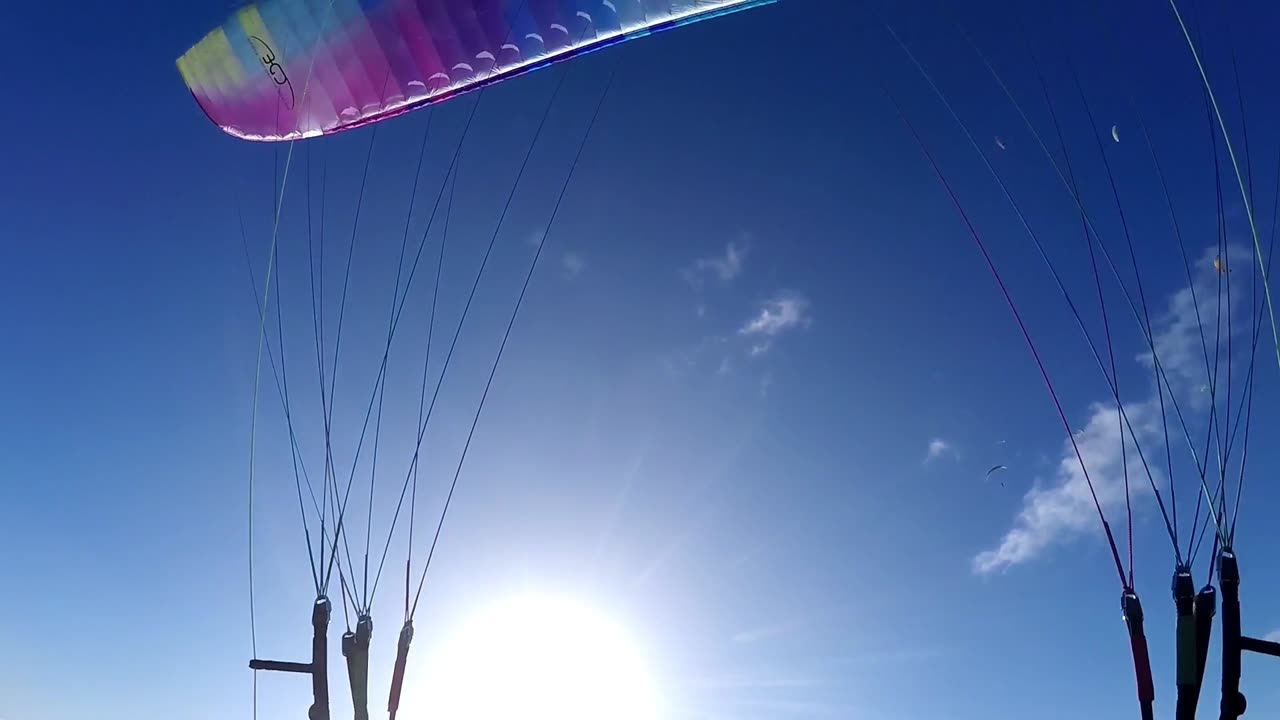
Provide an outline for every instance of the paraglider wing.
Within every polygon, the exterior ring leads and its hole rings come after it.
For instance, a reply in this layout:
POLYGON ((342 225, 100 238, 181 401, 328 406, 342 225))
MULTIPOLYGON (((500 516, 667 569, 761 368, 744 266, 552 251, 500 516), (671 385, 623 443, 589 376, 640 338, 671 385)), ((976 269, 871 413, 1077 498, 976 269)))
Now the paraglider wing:
POLYGON ((1111 133, 1114 143, 1120 143, 1120 137, 1118 127, 1117 125, 1113 125, 1111 129, 1111 133))
POLYGON ((211 120, 231 135, 250 140, 277 141, 326 134, 378 121, 617 42, 775 1, 771 0, 266 0, 244 7, 180 57, 176 64, 191 93, 211 120))
POLYGON ((996 472, 1002 470, 1007 470, 1007 467, 1003 465, 996 465, 989 469, 984 477, 984 481, 989 479, 996 472))

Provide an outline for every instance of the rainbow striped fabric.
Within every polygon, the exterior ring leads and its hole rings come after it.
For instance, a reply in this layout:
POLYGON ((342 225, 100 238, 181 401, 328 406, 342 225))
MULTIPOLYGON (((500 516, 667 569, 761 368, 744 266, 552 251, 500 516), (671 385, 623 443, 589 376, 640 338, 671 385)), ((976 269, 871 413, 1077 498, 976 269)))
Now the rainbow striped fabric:
POLYGON ((185 82, 209 118, 229 134, 245 139, 275 141, 326 134, 374 122, 619 41, 762 4, 773 0, 268 0, 244 7, 179 58, 176 64, 185 82))

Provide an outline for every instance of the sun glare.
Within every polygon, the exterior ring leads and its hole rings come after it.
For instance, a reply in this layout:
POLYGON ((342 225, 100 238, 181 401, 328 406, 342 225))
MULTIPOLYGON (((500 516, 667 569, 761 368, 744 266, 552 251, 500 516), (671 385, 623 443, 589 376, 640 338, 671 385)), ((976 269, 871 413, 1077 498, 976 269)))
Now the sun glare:
POLYGON ((421 679, 407 695, 405 719, 434 718, 447 720, 658 720, 657 697, 640 653, 621 628, 601 614, 565 598, 524 594, 484 609, 449 638, 432 659, 421 679))

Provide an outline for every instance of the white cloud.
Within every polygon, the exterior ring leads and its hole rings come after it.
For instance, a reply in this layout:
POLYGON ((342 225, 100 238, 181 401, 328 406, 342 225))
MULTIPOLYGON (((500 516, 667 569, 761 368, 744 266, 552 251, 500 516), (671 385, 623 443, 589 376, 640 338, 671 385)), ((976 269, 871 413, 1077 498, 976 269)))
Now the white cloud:
POLYGON ((565 277, 571 279, 579 275, 585 268, 586 264, 584 259, 578 254, 574 252, 566 252, 562 258, 562 269, 565 277))
POLYGON ((717 375, 729 375, 732 371, 732 365, 728 356, 724 356, 721 360, 720 364, 717 370, 717 375))
POLYGON ((883 665, 889 663, 914 663, 925 662, 944 657, 949 653, 942 647, 930 646, 921 647, 904 647, 892 649, 872 650, 840 658, 841 664, 854 665, 883 665))
MULTIPOLYGON (((697 370, 722 376, 743 376, 758 379, 760 396, 767 396, 774 382, 762 357, 767 353, 788 333, 811 324, 808 300, 796 292, 784 292, 765 302, 759 304, 754 312, 741 321, 731 333, 708 334, 693 344, 664 354, 661 359, 666 370, 675 376, 685 376, 697 370), (750 368, 744 358, 755 359, 750 368)), ((700 318, 708 313, 704 304, 694 308, 700 318)))
POLYGON ((1265 635, 1263 639, 1270 642, 1280 642, 1280 629, 1276 629, 1269 632, 1265 635))
MULTIPOLYGON (((975 555, 971 565, 977 574, 991 574, 1033 559, 1052 546, 1101 529, 1092 493, 1076 452, 1077 447, 1102 509, 1111 516, 1123 508, 1125 497, 1122 451, 1129 450, 1129 494, 1135 498, 1151 494, 1149 479, 1139 465, 1135 471, 1135 450, 1126 425, 1124 436, 1115 402, 1093 403, 1085 427, 1073 433, 1075 444, 1064 442, 1053 477, 1039 481, 1026 495, 1011 527, 996 547, 975 555)), ((1219 278, 1214 269, 1215 249, 1211 248, 1192 267, 1195 297, 1188 286, 1174 293, 1153 319, 1153 339, 1162 367, 1181 404, 1184 398, 1193 408, 1208 403, 1208 395, 1200 391, 1206 384, 1205 342, 1212 357, 1215 343, 1213 332, 1219 312, 1222 317, 1225 349, 1226 302, 1219 302, 1219 278), (1201 326, 1209 336, 1201 341, 1201 326)), ((1125 403, 1125 413, 1147 457, 1163 442, 1160 411, 1153 378, 1146 398, 1125 403)), ((1251 333, 1247 274, 1242 272, 1240 281, 1232 281, 1232 329, 1239 334, 1251 333)), ((1234 246, 1227 251, 1229 263, 1237 268, 1248 267, 1252 256, 1248 250, 1234 246)), ((1150 351, 1136 358, 1150 369, 1152 362, 1150 351)), ((1248 343, 1237 343, 1238 356, 1247 355, 1248 343)), ((1151 464, 1152 473, 1158 473, 1157 465, 1151 464)), ((1157 476, 1157 486, 1165 483, 1157 476)))
MULTIPOLYGON (((1191 266, 1195 289, 1186 286, 1172 295, 1165 308, 1154 320, 1153 340, 1163 372, 1181 402, 1185 398, 1194 408, 1205 408, 1210 396, 1202 391, 1209 379, 1205 356, 1207 350, 1211 363, 1219 323, 1224 349, 1228 327, 1238 339, 1250 337, 1252 330, 1249 320, 1250 304, 1248 276, 1252 269, 1253 251, 1240 246, 1230 246, 1227 252, 1227 267, 1232 268, 1231 303, 1226 302, 1225 292, 1219 293, 1219 275, 1215 269, 1216 248, 1210 248, 1191 266), (1226 317, 1229 308, 1232 317, 1226 317)), ((1146 368, 1152 365, 1151 352, 1145 351, 1137 358, 1146 368)), ((1219 372, 1225 377, 1225 365, 1219 372)))
POLYGON ((732 634, 731 641, 736 644, 749 644, 820 632, 861 609, 858 605, 851 603, 841 603, 825 607, 811 607, 801 614, 789 613, 784 617, 745 628, 732 634))
MULTIPOLYGON (((1100 528, 1093 492, 1105 512, 1121 509, 1125 499, 1121 434, 1116 405, 1099 403, 1092 406, 1089 420, 1084 428, 1073 433, 1074 447, 1071 440, 1065 441, 1053 479, 1047 485, 1037 484, 1023 497, 1023 505, 1013 524, 996 548, 979 553, 973 560, 973 570, 980 574, 994 573, 1031 559, 1050 546, 1100 528), (1088 473, 1087 478, 1081 467, 1081 458, 1088 473)), ((1149 402, 1125 405, 1125 411, 1146 453, 1158 436, 1158 410, 1149 402)), ((1130 455, 1130 494, 1135 497, 1151 492, 1146 476, 1135 472, 1132 441, 1125 432, 1124 442, 1130 455)))
POLYGON ((750 341, 746 353, 753 357, 762 355, 770 350, 779 336, 796 328, 809 326, 812 322, 808 313, 809 303, 803 296, 793 292, 786 292, 762 304, 758 311, 740 327, 737 333, 750 341))
POLYGON ((718 356, 721 348, 725 347, 731 338, 723 335, 709 335, 693 344, 664 353, 659 356, 659 360, 668 373, 674 376, 685 376, 701 366, 705 366, 714 361, 707 359, 718 356))
POLYGON ((806 616, 801 618, 794 618, 766 625, 750 628, 734 633, 731 639, 734 644, 748 644, 771 640, 790 635, 795 633, 799 630, 806 628, 810 621, 806 616))
POLYGON ((929 442, 927 451, 924 462, 927 463, 937 459, 948 454, 954 454, 954 446, 948 441, 941 438, 935 438, 929 442))
POLYGON ((729 283, 741 273, 746 252, 746 247, 734 242, 729 242, 722 254, 700 258, 694 261, 693 265, 683 272, 685 277, 691 284, 700 285, 704 277, 709 275, 722 283, 729 283))
POLYGON ((770 338, 797 327, 806 326, 812 322, 808 314, 809 302, 797 293, 783 293, 776 298, 764 303, 755 315, 738 330, 739 334, 746 336, 758 336, 770 338))
POLYGON ((806 688, 821 684, 821 679, 809 673, 769 668, 770 669, 726 671, 708 677, 698 678, 693 681, 695 685, 702 688, 721 689, 771 689, 806 688))

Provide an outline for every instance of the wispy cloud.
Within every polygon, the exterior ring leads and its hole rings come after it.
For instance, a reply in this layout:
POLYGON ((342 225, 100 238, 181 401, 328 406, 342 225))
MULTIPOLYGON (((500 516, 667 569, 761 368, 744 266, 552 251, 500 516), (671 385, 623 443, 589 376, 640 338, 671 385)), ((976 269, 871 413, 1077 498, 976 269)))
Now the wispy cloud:
POLYGON ((799 628, 803 627, 803 621, 796 619, 789 620, 767 625, 745 629, 734 634, 731 639, 735 644, 751 644, 786 636, 793 633, 799 628))
POLYGON ((717 370, 717 375, 729 375, 732 371, 732 365, 729 355, 721 358, 720 364, 717 370))
POLYGON ((576 277, 585 269, 586 265, 585 260, 578 254, 574 252, 566 252, 562 257, 561 265, 564 276, 568 279, 572 279, 576 277))
POLYGON ((768 396, 771 388, 774 384, 774 380, 772 374, 766 373, 759 379, 759 389, 760 395, 763 399, 768 396))
POLYGON ((732 338, 724 335, 708 335, 695 343, 663 353, 659 357, 661 364, 668 373, 677 377, 686 376, 701 367, 707 366, 712 362, 722 361, 726 357, 723 353, 732 352, 728 346, 732 338))
POLYGON ((929 463, 946 455, 954 455, 955 451, 952 443, 942 438, 934 438, 929 442, 924 462, 929 463))
POLYGON ((793 613, 787 617, 774 620, 743 629, 732 634, 731 639, 735 644, 751 644, 792 637, 808 633, 822 632, 833 624, 837 624, 850 614, 858 611, 859 606, 847 602, 827 607, 809 608, 802 612, 793 613))
MULTIPOLYGON (((790 717, 836 718, 848 718, 853 710, 849 705, 824 701, 800 699, 796 700, 744 699, 734 704, 770 716, 784 715, 790 717)), ((756 712, 752 712, 752 716, 759 716, 756 712)))
POLYGON ((890 649, 871 650, 839 658, 837 662, 848 665, 870 665, 881 666, 891 663, 921 663, 942 658, 948 654, 944 647, 934 646, 923 646, 921 647, 901 647, 890 649))
MULTIPOLYGON (((1052 546, 1100 529, 1094 497, 1105 512, 1119 511, 1125 500, 1124 457, 1129 453, 1129 494, 1134 497, 1152 494, 1145 472, 1135 477, 1133 462, 1135 454, 1133 437, 1128 436, 1129 424, 1146 454, 1162 445, 1160 406, 1153 379, 1147 395, 1124 403, 1128 422, 1123 433, 1115 401, 1093 403, 1086 424, 1063 443, 1053 476, 1039 481, 1026 495, 1012 525, 995 548, 978 553, 972 560, 973 571, 981 575, 999 572, 1033 559, 1052 546)), ((1152 338, 1164 373, 1181 403, 1183 397, 1194 407, 1209 401, 1201 390, 1206 380, 1205 342, 1212 357, 1214 337, 1202 341, 1201 328, 1213 328, 1220 313, 1226 333, 1226 302, 1220 302, 1217 273, 1214 269, 1215 250, 1209 249, 1192 267, 1194 295, 1190 286, 1173 293, 1153 320, 1152 338)), ((1233 332, 1252 332, 1247 321, 1235 322, 1248 306, 1246 287, 1232 287, 1233 332)), ((1246 248, 1230 248, 1227 261, 1237 267, 1246 267, 1252 256, 1246 248)), ((1153 365, 1150 351, 1139 355, 1137 361, 1149 367, 1153 365)), ((1151 469, 1158 485, 1164 484, 1154 463, 1151 469)))
POLYGON ((816 686, 822 684, 822 679, 813 674, 792 669, 780 669, 768 668, 762 669, 727 671, 714 675, 696 679, 693 684, 700 687, 721 689, 768 688, 800 688, 816 686))
POLYGON ((683 274, 687 281, 696 286, 701 285, 705 278, 710 277, 722 283, 729 283, 742 272, 744 259, 747 251, 745 245, 731 241, 727 245, 723 253, 696 259, 692 265, 684 270, 683 274))
POLYGON ((709 334, 692 344, 663 354, 660 359, 667 372, 676 377, 686 376, 700 368, 721 377, 739 376, 744 369, 751 375, 758 375, 756 381, 760 397, 767 397, 775 384, 774 376, 759 358, 769 352, 784 335, 811 324, 808 301, 798 293, 787 292, 763 303, 729 334, 709 334), (739 362, 745 356, 754 362, 739 362))
POLYGON ((676 713, 679 717, 702 718, 709 720, 736 720, 743 717, 832 718, 869 720, 868 708, 846 704, 830 696, 830 689, 848 686, 849 673, 865 672, 868 667, 882 669, 891 664, 894 672, 933 662, 944 655, 939 648, 908 648, 872 649, 847 657, 799 657, 782 664, 766 661, 728 667, 703 675, 692 676, 673 689, 681 712, 676 713))
POLYGON ((739 334, 748 335, 775 336, 790 329, 808 324, 811 320, 807 317, 808 301, 797 294, 787 293, 765 303, 753 317, 739 330, 739 334))
POLYGON ((812 321, 809 312, 809 301, 798 293, 786 292, 764 303, 760 307, 738 330, 738 334, 748 339, 750 343, 747 353, 752 356, 758 356, 768 351, 779 336, 798 328, 810 325, 812 321))
POLYGON ((1265 635, 1263 639, 1272 642, 1280 642, 1280 629, 1276 629, 1269 632, 1265 635))

